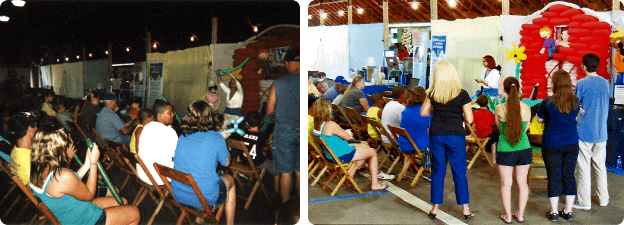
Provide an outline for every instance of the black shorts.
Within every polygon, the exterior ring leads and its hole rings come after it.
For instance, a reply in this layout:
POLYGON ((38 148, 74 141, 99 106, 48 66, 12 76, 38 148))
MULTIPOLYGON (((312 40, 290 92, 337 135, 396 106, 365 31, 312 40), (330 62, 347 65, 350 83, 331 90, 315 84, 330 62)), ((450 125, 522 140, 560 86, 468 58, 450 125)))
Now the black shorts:
POLYGON ((95 225, 102 225, 106 224, 106 215, 105 211, 102 211, 102 213, 100 217, 96 222, 95 225))
POLYGON ((530 148, 528 149, 511 152, 497 152, 496 156, 496 160, 498 165, 511 166, 528 165, 532 163, 532 149, 530 148))

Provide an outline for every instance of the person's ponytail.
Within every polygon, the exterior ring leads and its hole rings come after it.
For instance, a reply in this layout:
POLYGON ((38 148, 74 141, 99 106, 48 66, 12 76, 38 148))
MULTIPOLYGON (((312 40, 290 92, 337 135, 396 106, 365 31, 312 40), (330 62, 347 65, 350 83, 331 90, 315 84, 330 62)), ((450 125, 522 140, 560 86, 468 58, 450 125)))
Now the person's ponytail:
POLYGON ((497 67, 496 65, 496 69, 500 72, 502 68, 499 64, 497 67))
POLYGON ((507 108, 506 113, 506 126, 504 131, 507 141, 513 146, 519 142, 522 136, 522 122, 520 104, 519 93, 518 88, 519 84, 517 80, 513 77, 507 77, 504 82, 504 88, 508 95, 508 98, 506 104, 507 108))

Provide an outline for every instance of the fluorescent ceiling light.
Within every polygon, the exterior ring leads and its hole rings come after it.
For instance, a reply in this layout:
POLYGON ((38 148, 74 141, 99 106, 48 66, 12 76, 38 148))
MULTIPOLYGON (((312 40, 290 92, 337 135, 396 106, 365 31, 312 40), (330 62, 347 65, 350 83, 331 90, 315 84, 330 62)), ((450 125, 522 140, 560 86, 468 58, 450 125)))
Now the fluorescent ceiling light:
POLYGON ((8 22, 10 18, 7 16, 3 15, 1 16, 0 17, 0 21, 3 22, 8 22))
POLYGON ((359 14, 362 14, 364 10, 362 8, 358 8, 357 11, 359 14))
POLYGON ((12 0, 14 1, 10 1, 12 2, 14 6, 18 7, 22 7, 24 6, 26 2, 21 0, 12 0))

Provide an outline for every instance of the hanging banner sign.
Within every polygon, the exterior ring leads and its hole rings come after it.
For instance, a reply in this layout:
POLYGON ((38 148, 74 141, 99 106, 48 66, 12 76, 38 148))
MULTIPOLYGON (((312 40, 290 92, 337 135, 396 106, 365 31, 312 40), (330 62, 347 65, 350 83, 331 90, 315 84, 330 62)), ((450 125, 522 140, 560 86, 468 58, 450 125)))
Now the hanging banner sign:
POLYGON ((433 69, 438 61, 445 60, 446 58, 446 49, 447 33, 432 33, 432 37, 431 39, 432 43, 431 48, 431 64, 430 75, 432 71, 433 73, 433 69))
POLYGON ((414 50, 413 55, 413 63, 412 78, 416 78, 420 79, 418 87, 419 86, 425 87, 426 81, 427 56, 429 44, 429 32, 422 32, 418 33, 413 33, 412 38, 413 43, 412 45, 414 50))
POLYGON ((149 64, 148 81, 149 79, 147 97, 146 107, 151 108, 153 105, 155 100, 159 98, 159 94, 162 94, 163 90, 163 82, 164 72, 163 68, 164 60, 158 61, 151 61, 149 64))

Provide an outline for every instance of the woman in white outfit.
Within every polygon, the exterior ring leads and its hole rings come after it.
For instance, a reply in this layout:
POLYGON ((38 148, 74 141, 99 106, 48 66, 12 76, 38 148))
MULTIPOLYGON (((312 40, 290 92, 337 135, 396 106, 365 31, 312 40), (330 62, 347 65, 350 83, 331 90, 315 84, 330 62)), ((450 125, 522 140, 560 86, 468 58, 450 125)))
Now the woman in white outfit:
POLYGON ((501 66, 499 65, 497 66, 495 61, 493 57, 489 55, 484 56, 482 61, 483 65, 487 70, 486 71, 483 79, 476 79, 477 82, 483 84, 483 90, 479 90, 473 97, 475 99, 481 94, 489 93, 490 97, 495 97, 499 95, 499 88, 501 84, 501 73, 500 75, 501 66))

